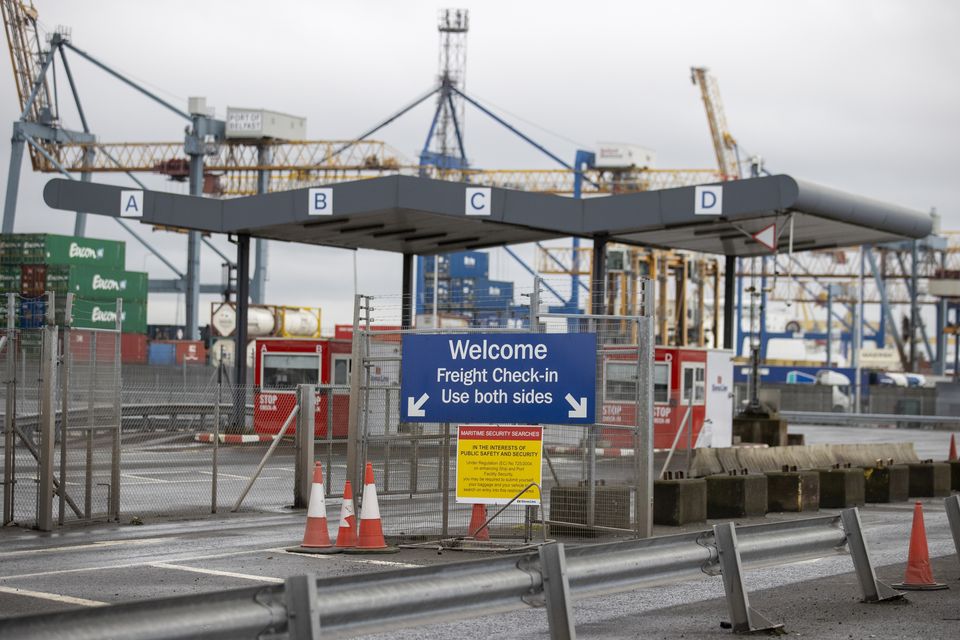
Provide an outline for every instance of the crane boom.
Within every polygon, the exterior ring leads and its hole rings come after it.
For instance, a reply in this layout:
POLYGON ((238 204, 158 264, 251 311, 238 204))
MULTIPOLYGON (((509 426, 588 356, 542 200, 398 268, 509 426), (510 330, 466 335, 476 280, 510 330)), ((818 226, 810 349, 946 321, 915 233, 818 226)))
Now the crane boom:
POLYGON ((726 179, 736 179, 740 177, 739 163, 736 148, 737 142, 729 132, 717 82, 706 67, 691 67, 691 82, 700 87, 701 95, 705 108, 719 170, 726 179))
MULTIPOLYGON (((2 12, 21 113, 25 107, 41 67, 40 57, 41 49, 37 21, 38 13, 31 0, 22 1, 14 0, 1 0, 0 7, 2 12)), ((39 122, 49 117, 51 104, 49 87, 45 77, 30 110, 29 119, 39 122)))

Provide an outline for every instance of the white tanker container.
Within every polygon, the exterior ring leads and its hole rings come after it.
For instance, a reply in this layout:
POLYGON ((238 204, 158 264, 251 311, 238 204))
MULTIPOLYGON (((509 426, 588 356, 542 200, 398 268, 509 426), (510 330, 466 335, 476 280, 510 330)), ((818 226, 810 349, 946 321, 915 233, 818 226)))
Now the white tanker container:
MULTIPOLYGON (((277 327, 277 320, 273 308, 264 306, 249 306, 248 311, 248 337, 252 338, 273 335, 277 327)), ((216 333, 221 336, 232 336, 237 328, 237 322, 235 304, 231 303, 215 303, 211 316, 211 326, 216 333)))
MULTIPOLYGON (((230 338, 217 338, 211 343, 210 358, 211 365, 215 367, 219 366, 222 357, 223 365, 229 369, 234 367, 235 361, 236 348, 234 339, 230 338)), ((251 340, 247 346, 247 364, 248 368, 254 367, 255 341, 251 340)))
POLYGON ((320 337, 320 309, 300 308, 291 308, 285 307, 280 309, 280 335, 284 337, 299 338, 309 338, 320 337))

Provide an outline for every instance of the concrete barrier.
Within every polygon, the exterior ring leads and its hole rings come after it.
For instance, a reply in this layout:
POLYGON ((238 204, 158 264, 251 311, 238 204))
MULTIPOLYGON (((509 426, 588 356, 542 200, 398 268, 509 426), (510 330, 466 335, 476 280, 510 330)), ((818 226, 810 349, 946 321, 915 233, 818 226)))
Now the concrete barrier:
POLYGON ((849 508, 865 504, 865 480, 863 469, 859 467, 824 469, 819 470, 820 486, 820 507, 829 508, 849 508))
POLYGON ((781 471, 766 473, 768 485, 767 489, 768 497, 768 512, 792 512, 815 511, 819 509, 819 474, 815 471, 781 471))
POLYGON ((707 517, 712 519, 719 518, 737 518, 759 516, 766 514, 768 506, 767 489, 767 477, 762 474, 742 474, 734 475, 725 474, 706 477, 707 501, 707 517))
POLYGON ((920 462, 907 465, 909 470, 909 497, 946 497, 950 495, 951 489, 951 479, 950 466, 945 463, 935 463, 931 461, 920 462))
POLYGON ((870 503, 880 503, 901 502, 909 499, 909 471, 907 465, 879 465, 864 467, 865 489, 865 500, 870 503))

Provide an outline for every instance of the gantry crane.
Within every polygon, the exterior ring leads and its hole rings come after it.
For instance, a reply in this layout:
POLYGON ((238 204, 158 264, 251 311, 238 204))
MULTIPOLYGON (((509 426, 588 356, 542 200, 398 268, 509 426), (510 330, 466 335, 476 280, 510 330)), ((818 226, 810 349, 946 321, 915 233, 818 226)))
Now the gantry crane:
MULTIPOLYGON (((0 0, 21 114, 14 126, 9 177, 4 211, 3 232, 12 233, 23 149, 27 146, 34 171, 76 174, 87 181, 94 172, 124 172, 137 182, 136 173, 159 173, 176 180, 189 181, 191 194, 234 196, 260 192, 277 191, 392 174, 417 175, 476 184, 563 194, 581 195, 650 190, 713 182, 726 177, 711 169, 676 170, 632 169, 611 172, 564 163, 452 85, 441 84, 372 129, 350 141, 321 141, 235 140, 224 137, 224 123, 201 111, 188 113, 168 103, 139 84, 71 44, 68 31, 61 29, 49 36, 45 49, 38 24, 38 14, 32 0, 0 0), (488 170, 409 162, 384 144, 368 137, 433 95, 461 97, 563 165, 561 170, 488 170), (90 130, 65 53, 68 49, 190 123, 184 142, 99 142, 90 130), (64 127, 60 121, 56 91, 50 92, 47 75, 58 53, 84 130, 75 132, 64 127)), ((223 258, 219 250, 195 232, 189 232, 187 269, 185 275, 122 220, 117 220, 181 279, 169 285, 170 291, 184 291, 187 297, 187 336, 195 339, 197 332, 199 248, 202 240, 223 258)), ((266 245, 255 250, 253 299, 262 299, 266 245)), ((84 235, 84 215, 78 212, 75 234, 84 235)))
POLYGON ((741 177, 740 165, 736 140, 729 132, 716 78, 710 75, 706 67, 691 67, 691 82, 695 85, 699 86, 707 117, 719 170, 725 179, 736 179, 741 177))

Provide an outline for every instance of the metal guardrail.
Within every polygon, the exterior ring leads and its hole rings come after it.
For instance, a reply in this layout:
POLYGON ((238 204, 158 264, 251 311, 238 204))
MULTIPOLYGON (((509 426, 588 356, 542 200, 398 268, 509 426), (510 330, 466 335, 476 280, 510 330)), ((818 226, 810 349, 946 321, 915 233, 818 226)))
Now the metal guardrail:
POLYGON ((570 595, 580 598, 722 574, 735 631, 758 630, 757 621, 769 622, 749 607, 740 567, 774 566, 843 552, 849 546, 866 602, 900 596, 876 581, 863 538, 857 509, 848 509, 840 517, 826 516, 786 522, 738 527, 728 522, 708 530, 654 538, 574 547, 565 551, 559 543, 543 545, 539 551, 458 563, 361 575, 318 579, 312 576, 291 578, 285 584, 114 605, 107 607, 0 620, 0 636, 27 640, 123 638, 129 640, 207 638, 340 638, 547 605, 552 639, 576 637, 570 595))
MULTIPOLYGON (((138 418, 143 419, 163 417, 169 419, 169 423, 175 424, 178 419, 188 417, 205 419, 214 414, 216 405, 213 401, 192 403, 133 403, 121 405, 121 417, 127 419, 138 418)), ((106 422, 110 421, 115 423, 115 411, 111 404, 94 407, 93 414, 95 420, 106 422)), ((16 415, 17 426, 21 428, 36 428, 39 423, 39 414, 35 412, 16 415)), ((91 415, 89 408, 77 408, 67 411, 68 424, 74 423, 91 415)), ((232 408, 232 403, 221 402, 220 410, 228 410, 232 408)), ((246 415, 253 415, 254 408, 252 404, 246 404, 246 415)), ((63 412, 58 410, 55 414, 55 420, 59 423, 63 412)), ((84 426, 78 430, 88 429, 90 427, 84 426)))
POLYGON ((956 425, 960 424, 960 416, 903 415, 899 414, 864 414, 831 412, 781 411, 780 416, 792 424, 836 425, 883 424, 913 424, 928 425, 945 424, 956 425))

